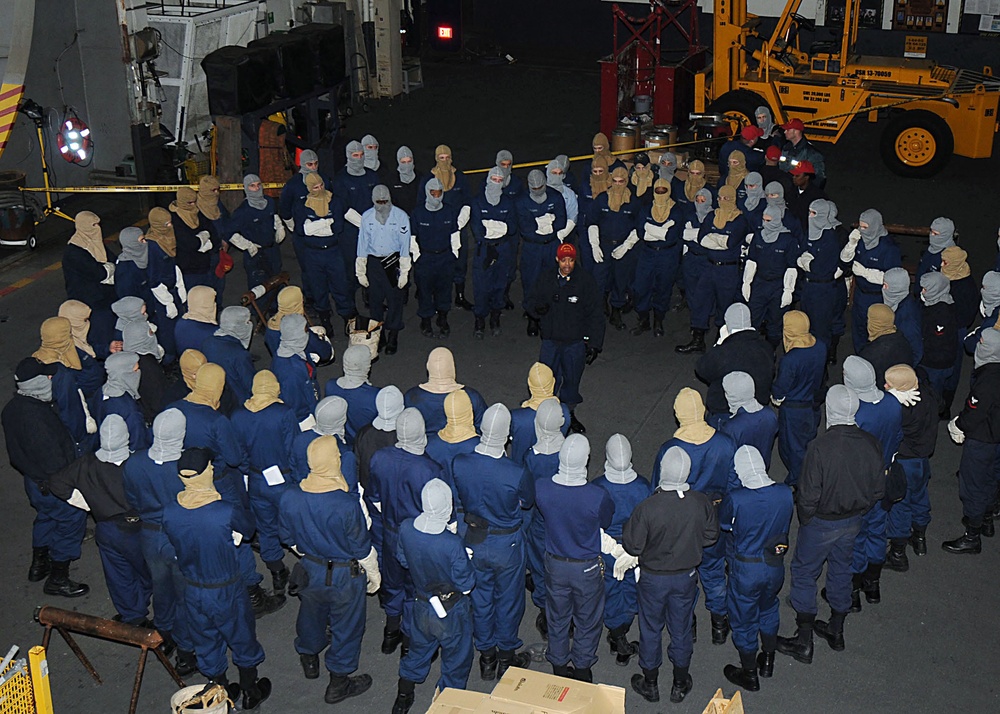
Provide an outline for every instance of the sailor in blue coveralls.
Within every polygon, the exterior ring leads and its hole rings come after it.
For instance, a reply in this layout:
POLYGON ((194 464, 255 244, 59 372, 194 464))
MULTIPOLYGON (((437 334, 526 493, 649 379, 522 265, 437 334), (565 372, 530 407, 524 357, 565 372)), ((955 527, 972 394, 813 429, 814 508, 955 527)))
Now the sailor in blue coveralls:
POLYGON ((478 340, 484 337, 487 316, 489 316, 491 330, 495 337, 499 333, 501 312, 506 306, 509 275, 513 273, 518 244, 518 219, 515 201, 503 192, 503 173, 496 166, 488 175, 483 193, 472 198, 470 208, 470 226, 474 239, 472 274, 476 302, 474 308, 475 320, 474 335, 478 340))
POLYGON ((309 430, 298 433, 298 426, 292 442, 291 463, 291 480, 297 483, 306 477, 309 471, 308 458, 308 447, 318 436, 334 436, 339 448, 340 471, 347 484, 349 492, 360 496, 357 458, 351 448, 346 442, 345 436, 348 408, 347 402, 342 397, 330 396, 319 401, 314 411, 314 423, 309 430))
MULTIPOLYGON (((524 454, 524 466, 534 483, 549 478, 558 470, 560 449, 565 439, 564 432, 567 422, 557 399, 545 399, 538 407, 534 417, 535 444, 524 454)), ((536 503, 525 520, 527 566, 534 587, 529 587, 532 601, 539 610, 535 624, 542 638, 547 640, 548 628, 546 612, 545 549, 545 520, 536 503)))
POLYGON ((652 309, 654 335, 658 337, 665 335, 663 321, 666 313, 669 309, 671 296, 681 263, 683 233, 689 212, 671 197, 671 186, 669 181, 659 178, 652 184, 652 200, 642 207, 637 217, 636 227, 637 231, 636 242, 640 243, 633 288, 636 309, 639 321, 631 333, 636 336, 650 330, 650 312, 652 309))
POLYGON ((123 483, 127 501, 140 517, 140 546, 151 576, 154 625, 168 644, 177 646, 177 658, 175 668, 180 676, 187 676, 196 670, 194 648, 189 635, 187 618, 183 610, 184 583, 177 568, 176 558, 162 529, 162 514, 165 506, 175 501, 177 495, 184 487, 178 475, 177 462, 182 454, 186 428, 186 418, 180 410, 169 407, 155 418, 152 429, 153 441, 149 448, 135 453, 126 461, 123 473, 123 483))
POLYGON ((241 306, 230 306, 223 309, 219 319, 219 327, 212 336, 202 343, 200 350, 207 360, 222 367, 226 373, 226 383, 232 390, 237 402, 242 403, 250 399, 255 370, 249 348, 254 329, 248 308, 241 306))
POLYGON ((800 247, 802 252, 796 259, 796 266, 802 270, 799 288, 801 309, 808 315, 812 334, 825 345, 835 356, 836 340, 833 330, 837 315, 836 298, 839 287, 838 276, 841 245, 837 230, 841 224, 836 218, 837 208, 834 203, 825 199, 817 199, 810 204, 806 239, 800 247))
POLYGON ((593 482, 608 492, 615 505, 614 516, 611 524, 601 535, 604 569, 605 604, 603 616, 604 624, 608 631, 607 637, 612 653, 616 654, 616 665, 627 666, 632 657, 638 653, 638 642, 629 642, 627 635, 638 612, 636 589, 636 573, 615 568, 616 560, 625 553, 621 544, 623 527, 635 508, 652 493, 649 481, 635 472, 632 463, 632 448, 627 438, 620 434, 614 434, 607 442, 605 449, 606 458, 603 475, 593 482))
POLYGON ((438 691, 448 687, 462 690, 466 687, 474 657, 472 610, 469 595, 476 584, 475 571, 466 551, 464 541, 452 532, 452 488, 439 479, 432 479, 420 489, 418 514, 401 522, 395 557, 408 572, 412 585, 412 608, 408 613, 411 648, 400 660, 398 691, 392 712, 398 714, 407 714, 413 703, 415 686, 426 681, 435 651, 441 648, 440 676, 434 688, 438 691))
POLYGON ((850 233, 847 244, 842 250, 840 256, 841 261, 850 265, 855 279, 852 313, 852 333, 855 352, 859 351, 867 342, 867 311, 871 304, 879 301, 886 271, 901 266, 901 256, 899 248, 889 236, 880 213, 874 209, 866 209, 859 218, 859 227, 850 233))
POLYGON ((253 525, 243 510, 223 500, 213 484, 212 454, 206 448, 185 449, 177 464, 184 487, 173 502, 164 505, 162 528, 176 556, 178 568, 185 582, 184 613, 187 618, 200 672, 211 681, 225 686, 232 701, 243 693, 242 708, 251 711, 270 695, 272 683, 266 678, 258 678, 257 667, 264 661, 265 653, 257 638, 253 609, 243 583, 234 543, 253 533, 253 525), (231 651, 234 664, 239 668, 239 685, 228 683, 226 672, 228 665, 227 650, 231 651))
POLYGON ((739 655, 740 666, 726 665, 723 673, 728 680, 749 691, 759 691, 759 676, 772 677, 780 621, 778 596, 784 583, 784 557, 789 547, 789 533, 794 507, 791 489, 770 479, 761 454, 755 447, 747 445, 737 450, 733 465, 742 485, 728 494, 719 508, 719 527, 732 533, 732 550, 728 555, 729 581, 728 585, 729 613, 733 642, 739 655), (757 655, 758 639, 762 652, 757 655))
POLYGON ((412 259, 417 293, 421 334, 427 337, 435 336, 430 319, 436 315, 441 338, 451 334, 448 321, 454 272, 462 244, 458 218, 459 209, 444 203, 441 183, 435 177, 424 183, 424 201, 416 206, 410 215, 410 255, 412 259))
POLYGON ((422 414, 427 432, 435 433, 446 426, 444 402, 448 394, 458 389, 463 389, 473 403, 474 423, 478 426, 487 407, 485 400, 478 391, 467 385, 456 383, 456 371, 454 357, 447 347, 436 347, 429 353, 426 365, 428 381, 407 390, 404 397, 406 406, 415 408, 422 414))
POLYGON ((112 354, 105 361, 107 380, 101 389, 91 400, 90 413, 97 423, 101 423, 108 414, 119 414, 125 421, 129 432, 130 450, 137 451, 147 448, 151 442, 149 431, 139 401, 139 386, 142 374, 139 368, 139 357, 135 353, 122 351, 112 354))
POLYGON ((708 496, 692 489, 690 481, 691 458, 680 446, 670 446, 656 463, 657 487, 653 494, 636 507, 623 530, 624 553, 616 563, 616 569, 638 565, 642 573, 638 583, 640 638, 639 662, 643 673, 633 675, 630 682, 633 689, 649 702, 659 702, 658 673, 663 661, 662 634, 665 625, 669 636, 667 654, 673 668, 670 702, 680 703, 692 689, 693 683, 689 670, 693 647, 694 630, 691 625, 698 592, 696 569, 705 549, 718 540, 719 532, 716 510, 708 496))
POLYGON ((342 200, 346 208, 345 218, 348 224, 344 228, 339 244, 346 272, 346 285, 353 305, 358 284, 351 269, 358 254, 357 249, 361 231, 362 216, 373 207, 373 191, 380 182, 376 172, 364 166, 364 147, 360 142, 350 141, 345 148, 346 160, 345 168, 336 175, 331 185, 331 190, 335 196, 342 200))
MULTIPOLYGON (((304 200, 309 192, 304 180, 309 174, 318 173, 319 166, 318 155, 312 149, 305 149, 299 156, 300 167, 298 172, 291 177, 282 188, 278 203, 277 213, 285 227, 287 232, 291 232, 294 251, 300 265, 304 264, 301 239, 301 234, 295 232, 295 222, 293 214, 294 206, 304 200)), ((307 284, 303 288, 306 303, 311 307, 314 303, 315 297, 311 292, 311 286, 307 284)), ((329 191, 332 187, 332 180, 324 174, 320 174, 325 189, 329 191)))
MULTIPOLYGON (((254 174, 247 174, 243 180, 245 199, 233 212, 230 219, 230 227, 233 233, 229 239, 230 244, 243 251, 243 264, 247 279, 247 289, 251 291, 282 271, 280 244, 286 237, 285 226, 278 215, 274 200, 264 194, 260 178, 254 174)), ((260 308, 266 315, 270 310, 273 298, 269 298, 260 308)))
MULTIPOLYGON (((449 477, 446 481, 452 482, 453 478, 452 462, 458 455, 472 453, 480 440, 474 422, 474 414, 471 401, 464 390, 460 389, 448 394, 444 401, 444 408, 447 420, 445 427, 435 433, 429 435, 425 450, 426 454, 436 461, 449 477)), ((465 522, 459 522, 459 535, 465 535, 465 522)), ((461 521, 461 501, 456 501, 457 515, 461 521)))
MULTIPOLYGON (((652 482, 659 482, 659 466, 666 452, 673 446, 678 446, 687 453, 691 463, 688 481, 692 489, 706 495, 717 505, 737 480, 732 467, 736 446, 731 437, 715 430, 705 422, 705 408, 700 393, 686 386, 680 390, 674 402, 674 412, 679 426, 672 438, 662 445, 655 460, 652 482)), ((717 543, 705 549, 698 571, 711 619, 713 644, 724 645, 730 629, 727 616, 725 563, 726 539, 720 537, 717 543)))
MULTIPOLYGON (((435 461, 424 453, 427 440, 423 418, 416 409, 408 408, 396 420, 396 446, 382 448, 371 457, 369 478, 366 498, 381 515, 383 538, 380 568, 383 576, 383 606, 386 613, 386 622, 381 648, 383 654, 391 654, 401 642, 405 648, 410 647, 405 638, 409 636, 404 615, 409 606, 405 601, 412 590, 412 584, 397 556, 401 526, 403 522, 420 514, 420 491, 430 480, 447 478, 446 474, 435 461)), ((449 517, 451 505, 449 496, 449 517)))
POLYGON ((176 263, 176 242, 170 213, 162 207, 157 207, 150 210, 148 215, 149 225, 143 237, 147 247, 147 257, 146 280, 155 301, 147 304, 151 314, 150 320, 158 326, 158 337, 169 358, 180 356, 174 338, 174 332, 179 309, 187 300, 187 291, 176 263))
POLYGON ((344 351, 341 359, 344 373, 342 377, 329 380, 325 386, 325 396, 339 396, 348 403, 346 431, 345 437, 348 446, 352 446, 359 430, 372 422, 377 415, 376 399, 379 389, 369 382, 372 359, 371 350, 365 345, 352 345, 344 351))
MULTIPOLYGON (((438 179, 444 192, 443 200, 445 205, 455 208, 458 212, 458 221, 459 229, 464 231, 469 220, 472 194, 471 186, 465 174, 454 167, 452 161, 452 152, 448 145, 437 145, 435 152, 435 166, 423 177, 419 195, 425 195, 424 184, 434 178, 438 179)), ((466 243, 464 239, 454 269, 455 298, 454 303, 456 307, 470 311, 474 307, 465 297, 466 276, 468 257, 466 243)))
MULTIPOLYGON (((520 262, 519 266, 523 291, 522 307, 528 311, 531 291, 541 273, 549 268, 555 259, 556 250, 561 243, 560 237, 566 226, 566 204, 559 191, 546 185, 545 175, 538 169, 530 171, 527 183, 529 189, 516 200, 515 205, 521 242, 520 262)), ((528 336, 538 335, 538 325, 529 318, 528 336)))
POLYGON ((810 333, 809 317, 801 311, 790 311, 784 315, 784 354, 778 362, 776 378, 772 385, 772 402, 779 407, 778 420, 779 455, 787 470, 785 483, 791 487, 796 486, 808 445, 815 438, 819 424, 818 406, 821 402, 826 360, 826 345, 810 333))
POLYGON ((751 311, 753 326, 764 334, 775 348, 781 340, 782 314, 791 305, 798 275, 796 264, 800 250, 798 241, 783 223, 784 210, 768 206, 763 212, 761 228, 755 232, 749 246, 743 275, 742 294, 751 311))
POLYGON ((631 192, 628 187, 628 171, 623 167, 612 170, 611 187, 595 199, 588 213, 588 238, 594 260, 593 275, 600 293, 607 296, 611 310, 610 324, 617 329, 624 329, 622 310, 629 300, 635 273, 636 255, 627 249, 638 241, 636 226, 637 217, 642 207, 639 202, 631 200, 631 192))
MULTIPOLYGON (((531 396, 511 412, 510 444, 509 455, 517 464, 523 464, 527 453, 536 440, 535 423, 536 410, 547 399, 559 400, 555 395, 556 382, 551 367, 536 361, 529 370, 527 384, 531 396)), ((569 406, 562 404, 564 423, 562 429, 564 435, 568 432, 570 420, 569 406)))
POLYGON ((730 412, 730 417, 720 425, 720 430, 732 438, 737 448, 746 445, 754 446, 761 454, 765 464, 765 468, 769 468, 774 444, 778 434, 778 417, 774 410, 755 399, 755 384, 752 376, 742 371, 735 371, 724 376, 722 382, 730 412))
POLYGON ((249 501, 256 523, 261 558, 271 573, 274 593, 283 596, 288 582, 289 572, 283 561, 284 551, 278 536, 278 505, 282 495, 292 481, 291 459, 293 439, 298 432, 298 420, 292 409, 281 401, 279 384, 273 373, 263 369, 253 377, 252 395, 231 417, 232 427, 247 457, 249 469, 246 473, 249 501))
POLYGON ((381 580, 376 553, 372 547, 362 511, 356 496, 351 494, 340 470, 339 446, 333 436, 320 436, 311 443, 308 450, 309 474, 301 482, 288 488, 281 496, 278 522, 280 540, 301 554, 292 582, 300 601, 296 627, 295 647, 307 680, 319 677, 319 653, 326 649, 325 664, 331 678, 323 699, 328 703, 336 703, 368 691, 373 679, 367 674, 350 676, 357 670, 366 621, 366 592, 373 593, 379 589, 381 580))
POLYGON ((904 267, 896 267, 885 271, 881 293, 883 303, 892 309, 895 315, 894 323, 897 329, 907 340, 912 350, 914 364, 919 364, 923 357, 922 308, 919 298, 912 294, 909 272, 904 267))
POLYGON ((484 415, 481 438, 472 453, 456 456, 452 464, 454 481, 464 513, 466 546, 470 551, 477 584, 471 595, 475 646, 480 653, 481 679, 488 681, 501 678, 509 666, 526 668, 531 660, 529 653, 515 651, 523 645, 518 632, 525 610, 524 581, 526 558, 521 512, 534 504, 534 486, 530 473, 506 456, 505 448, 509 435, 510 413, 503 404, 494 404, 484 415))
POLYGON ((311 355, 306 352, 310 334, 307 330, 305 317, 297 314, 283 316, 280 329, 281 340, 272 362, 272 369, 280 384, 284 403, 291 407, 300 422, 309 418, 319 400, 319 391, 317 377, 317 366, 311 355))
MULTIPOLYGON (((844 361, 844 384, 856 393, 860 402, 856 417, 858 427, 875 437, 881 444, 884 470, 889 468, 902 441, 902 406, 897 399, 878 388, 875 379, 875 373, 870 363, 852 354, 844 361)), ((852 565, 854 576, 852 596, 852 611, 861 611, 860 592, 864 591, 868 603, 878 603, 880 599, 880 574, 885 560, 887 548, 887 512, 879 500, 864 515, 861 529, 855 542, 852 565)))
POLYGON ((549 629, 546 659, 551 663, 555 675, 592 683, 592 667, 596 662, 605 604, 604 574, 600 530, 611 527, 615 504, 607 491, 587 481, 587 466, 590 450, 586 436, 573 434, 566 438, 560 450, 558 471, 548 478, 540 478, 535 484, 537 506, 545 518, 546 609, 549 629), (569 632, 571 622, 576 628, 571 639, 569 632))

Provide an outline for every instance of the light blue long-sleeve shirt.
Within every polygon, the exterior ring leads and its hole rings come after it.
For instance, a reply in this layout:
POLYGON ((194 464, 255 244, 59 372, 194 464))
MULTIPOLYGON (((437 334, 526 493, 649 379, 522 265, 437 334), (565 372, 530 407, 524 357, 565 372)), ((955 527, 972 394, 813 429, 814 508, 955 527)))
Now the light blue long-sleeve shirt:
POLYGON ((385 224, 379 223, 376 219, 375 208, 368 209, 362 216, 357 249, 357 257, 365 257, 371 255, 383 257, 399 252, 400 257, 409 257, 411 234, 409 218, 403 210, 393 205, 385 224))

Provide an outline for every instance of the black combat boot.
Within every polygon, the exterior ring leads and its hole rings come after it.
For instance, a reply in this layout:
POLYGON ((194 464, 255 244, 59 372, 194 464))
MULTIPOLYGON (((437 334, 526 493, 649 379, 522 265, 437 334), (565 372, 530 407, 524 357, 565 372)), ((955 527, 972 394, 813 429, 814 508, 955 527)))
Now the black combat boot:
POLYGON ((387 622, 384 629, 383 638, 381 645, 381 652, 387 655, 392 654, 400 644, 403 636, 400 628, 401 622, 401 617, 387 617, 387 622))
POLYGON ((446 311, 437 311, 437 318, 436 322, 440 332, 440 337, 445 338, 450 335, 450 326, 448 322, 448 316, 446 311))
POLYGON ((578 419, 575 414, 575 410, 570 411, 571 416, 569 430, 571 433, 578 434, 586 434, 586 429, 582 423, 578 419))
POLYGON ((813 632, 815 615, 796 612, 796 619, 797 629, 794 636, 789 638, 778 636, 776 644, 776 650, 788 655, 800 662, 807 664, 811 664, 813 657, 813 632))
POLYGON ((196 655, 192 652, 178 649, 175 661, 174 668, 177 674, 182 678, 191 674, 197 671, 196 655))
POLYGON ((575 679, 575 670, 572 664, 566 663, 568 664, 560 666, 552 664, 553 674, 556 676, 562 677, 570 679, 575 679))
POLYGON ((331 311, 319 311, 317 314, 318 320, 321 326, 325 329, 328 336, 333 337, 334 332, 331 320, 331 311))
POLYGON ((32 548, 32 561, 27 575, 29 582, 39 582, 47 578, 50 572, 51 564, 48 547, 32 548))
POLYGON ((954 540, 943 542, 941 548, 947 552, 958 554, 977 554, 981 553, 981 546, 980 529, 966 524, 965 531, 962 536, 954 540))
POLYGON ((456 307, 465 310, 473 310, 473 304, 468 301, 465 296, 465 283, 455 283, 455 298, 454 303, 456 307))
POLYGON ((759 691, 760 687, 759 678, 756 661, 756 651, 747 652, 739 651, 741 666, 729 665, 725 666, 723 672, 727 680, 748 691, 759 691))
POLYGON ((484 339, 484 336, 486 324, 485 318, 483 317, 476 316, 474 326, 474 339, 480 340, 484 339))
POLYGON ((398 692, 392 708, 392 714, 408 714, 409 711, 415 700, 415 683, 411 681, 400 678, 398 684, 398 692))
POLYGON ((319 678, 319 656, 316 654, 300 654, 300 663, 302 667, 305 678, 310 680, 319 678))
POLYGON ((706 348, 705 341, 705 330, 695 329, 691 329, 691 339, 687 344, 675 346, 675 352, 681 354, 687 354, 697 352, 704 352, 706 348))
POLYGON ((673 666, 673 680, 670 695, 670 701, 673 703, 681 703, 693 687, 693 681, 690 675, 687 667, 681 667, 673 666))
POLYGON ((71 580, 69 576, 69 561, 51 561, 49 575, 43 587, 44 594, 73 598, 86 595, 90 590, 88 585, 71 580))
POLYGON ((855 613, 860 612, 862 608, 861 601, 861 592, 863 585, 863 580, 864 574, 856 573, 852 577, 852 592, 851 596, 852 600, 849 612, 855 613))
POLYGON ((891 570, 899 572, 908 572, 909 564, 906 552, 907 538, 895 538, 890 541, 885 567, 891 570))
POLYGON ((237 704, 241 693, 241 686, 237 683, 232 683, 228 681, 227 675, 225 673, 214 677, 209 677, 209 682, 223 687, 226 691, 227 697, 233 702, 234 708, 237 704))
POLYGON ((639 336, 651 329, 649 311, 639 311, 638 313, 639 321, 635 328, 631 329, 631 334, 635 336, 639 336))
POLYGON ((576 668, 574 671, 574 679, 587 683, 593 683, 593 677, 592 670, 589 666, 588 668, 576 668))
POLYGON ((628 625, 624 625, 608 630, 607 640, 610 646, 610 652, 617 655, 616 664, 620 666, 627 666, 633 656, 638 655, 638 643, 628 641, 627 636, 628 625))
POLYGON ((726 643, 730 628, 727 615, 721 614, 711 613, 712 643, 716 645, 722 645, 726 643))
POLYGON ((393 355, 397 353, 398 349, 398 331, 394 330, 388 330, 386 333, 386 338, 385 355, 393 355))
POLYGON ((258 678, 257 667, 239 667, 240 687, 243 693, 242 706, 242 711, 253 711, 271 695, 272 685, 268 678, 258 678))
POLYGON ((664 314, 660 312, 654 311, 653 326, 654 337, 663 337, 665 334, 663 323, 664 318, 664 314))
POLYGON ((508 311, 513 310, 515 306, 513 302, 510 297, 510 285, 508 284, 504 292, 504 307, 503 309, 508 311))
POLYGON ((491 335, 495 337, 500 336, 502 333, 500 322, 501 312, 500 310, 491 310, 490 317, 490 323, 491 335))
POLYGON ((625 326, 622 320, 622 312, 620 307, 612 307, 609 322, 611 326, 618 330, 624 330, 625 326))
POLYGON ((913 550, 914 555, 919 556, 925 556, 927 552, 926 531, 926 527, 920 528, 914 526, 911 531, 911 535, 909 539, 909 543, 913 550))
POLYGON ((988 510, 984 515, 980 529, 980 534, 982 537, 991 538, 995 536, 995 531, 994 520, 992 510, 988 510))
POLYGON ((258 619, 281 609, 286 603, 286 599, 284 595, 272 595, 268 593, 259 584, 247 588, 255 618, 258 619))
POLYGON ((527 336, 531 337, 535 337, 539 335, 539 322, 529 316, 528 319, 526 331, 527 336))
POLYGON ((761 651, 757 656, 756 662, 758 669, 758 676, 764 678, 769 678, 773 676, 774 663, 777 640, 776 635, 773 635, 761 633, 761 651))
POLYGON ((878 604, 880 601, 880 576, 883 565, 882 563, 869 563, 862 579, 862 590, 865 595, 866 601, 871 604, 878 604))
POLYGON ((518 653, 513 650, 500 650, 499 654, 497 670, 497 679, 501 679, 509 667, 516 667, 525 669, 530 667, 531 657, 529 653, 525 652, 518 653))
POLYGON ((631 679, 631 683, 632 689, 649 702, 653 703, 658 702, 660 698, 658 688, 658 668, 653 669, 643 669, 641 674, 634 674, 631 679))
POLYGON ((331 704, 338 703, 352 697, 357 696, 367 691, 372 685, 372 679, 370 675, 364 674, 353 676, 341 675, 331 672, 329 683, 324 696, 324 702, 331 704))
POLYGON ((290 575, 289 569, 279 562, 274 565, 280 566, 273 570, 268 563, 268 568, 271 572, 273 592, 277 596, 284 596, 288 583, 290 575))
POLYGON ((828 352, 827 361, 827 365, 835 365, 837 362, 837 355, 838 347, 841 336, 839 335, 832 335, 830 345, 828 352))
POLYGON ((541 609, 536 617, 535 626, 543 640, 547 640, 548 632, 547 619, 545 610, 541 609))
POLYGON ((829 623, 819 619, 814 622, 814 632, 827 641, 831 649, 835 651, 843 651, 845 647, 844 632, 843 634, 845 620, 848 613, 842 612, 832 611, 829 623))
POLYGON ((434 338, 434 333, 430 317, 421 317, 420 320, 420 327, 421 335, 428 338, 434 338))
POLYGON ((484 650, 480 651, 480 658, 479 663, 480 665, 481 679, 485 681, 492 681, 497 679, 497 675, 498 657, 497 648, 494 647, 488 650, 484 650))

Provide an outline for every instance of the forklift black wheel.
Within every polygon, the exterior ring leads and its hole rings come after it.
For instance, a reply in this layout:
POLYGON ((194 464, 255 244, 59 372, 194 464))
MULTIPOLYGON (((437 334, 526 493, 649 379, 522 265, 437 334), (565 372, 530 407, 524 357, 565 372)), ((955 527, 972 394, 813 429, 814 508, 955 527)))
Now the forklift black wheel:
POLYGON ((713 102, 708 108, 708 113, 723 114, 729 119, 732 135, 737 134, 743 127, 756 125, 755 113, 758 106, 768 106, 768 102, 757 93, 746 90, 734 90, 725 93, 713 102))
POLYGON ((948 162, 954 150, 954 139, 950 127, 941 117, 927 110, 909 110, 901 113, 889 121, 883 132, 880 144, 880 150, 884 162, 893 173, 905 178, 928 178, 937 174, 948 162))
POLYGON ((28 246, 30 250, 35 250, 37 247, 37 241, 36 236, 33 234, 28 237, 28 246))

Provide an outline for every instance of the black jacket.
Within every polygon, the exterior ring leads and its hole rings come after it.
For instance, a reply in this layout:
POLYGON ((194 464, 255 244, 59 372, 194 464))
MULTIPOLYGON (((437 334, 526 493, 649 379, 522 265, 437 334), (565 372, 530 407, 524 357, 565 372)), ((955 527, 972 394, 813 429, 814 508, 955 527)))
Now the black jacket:
MULTIPOLYGON (((114 285, 107 285, 100 282, 107 278, 107 272, 103 263, 98 262, 87 250, 75 245, 67 245, 64 250, 62 264, 65 287, 68 298, 79 300, 95 310, 109 309, 116 298, 114 285)), ((109 261, 114 259, 109 255, 109 261)))
POLYGON ((815 185, 815 179, 810 182, 805 190, 800 193, 798 189, 793 185, 792 191, 785 194, 789 212, 798 220, 804 232, 808 232, 809 205, 815 200, 828 198, 822 189, 815 185))
POLYGON ((815 517, 827 520, 840 520, 864 513, 883 497, 885 488, 885 472, 881 447, 876 438, 854 425, 833 426, 815 438, 808 446, 799 481, 797 495, 797 510, 800 523, 806 524, 815 517))
POLYGON ((586 339, 590 347, 598 350, 602 349, 605 329, 605 319, 603 311, 602 297, 595 281, 586 271, 576 267, 568 280, 561 279, 558 269, 554 266, 543 271, 529 297, 528 311, 540 324, 542 339, 560 342, 575 342, 586 339))
POLYGON ((49 488, 52 494, 66 501, 72 496, 74 489, 79 490, 90 507, 92 516, 98 521, 119 519, 130 510, 124 492, 122 472, 123 466, 102 462, 92 453, 87 453, 51 477, 49 481, 49 488))
POLYGON ((939 421, 938 410, 939 404, 937 395, 932 388, 928 379, 922 377, 919 382, 920 400, 912 407, 902 406, 902 427, 903 437, 896 456, 900 459, 930 458, 935 450, 939 421))
POLYGON ((723 389, 722 380, 728 374, 735 371, 742 371, 750 374, 755 383, 755 399, 762 404, 769 404, 775 362, 774 349, 757 330, 742 330, 729 336, 722 344, 710 348, 698 361, 695 371, 699 379, 708 385, 706 406, 710 414, 729 413, 729 406, 723 389))
POLYGON ((715 508, 708 496, 693 490, 686 491, 682 499, 673 491, 663 491, 657 490, 635 508, 623 528, 622 544, 627 552, 638 557, 640 566, 644 571, 655 574, 674 574, 689 570, 701 564, 703 549, 716 542, 719 536, 718 520, 715 508))
POLYGON ((915 367, 912 348, 904 335, 898 330, 893 333, 883 335, 865 345, 858 355, 872 364, 876 374, 876 384, 881 390, 885 382, 885 373, 888 368, 898 364, 905 364, 911 367, 915 367))
POLYGON ((957 334, 958 330, 955 305, 941 302, 930 306, 924 306, 922 312, 922 330, 923 352, 921 364, 928 368, 941 369, 947 369, 954 365, 959 347, 957 334))
POLYGON ((16 393, 4 408, 0 417, 4 431, 7 451, 11 465, 22 474, 41 484, 46 484, 50 477, 75 460, 75 446, 72 436, 60 418, 55 404, 16 393))
POLYGON ((359 485, 367 489, 370 471, 370 459, 378 449, 396 445, 397 441, 396 431, 387 432, 377 429, 370 424, 359 429, 355 437, 353 450, 357 460, 358 476, 359 485))
POLYGON ((959 329, 968 330, 977 317, 980 300, 980 290, 972 275, 950 282, 950 293, 954 300, 956 319, 959 329))
POLYGON ((971 379, 971 390, 962 411, 957 420, 957 426, 964 432, 966 437, 974 440, 992 444, 1000 444, 1000 363, 988 363, 974 370, 971 379))

